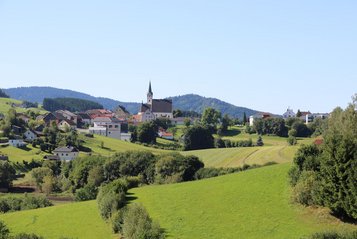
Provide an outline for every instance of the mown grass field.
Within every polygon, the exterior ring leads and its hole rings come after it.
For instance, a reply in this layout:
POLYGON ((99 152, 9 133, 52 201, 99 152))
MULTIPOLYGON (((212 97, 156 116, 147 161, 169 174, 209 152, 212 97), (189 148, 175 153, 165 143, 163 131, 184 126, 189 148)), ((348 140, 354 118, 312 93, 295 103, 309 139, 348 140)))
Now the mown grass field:
POLYGON ((132 196, 137 197, 135 201, 143 204, 147 209, 152 217, 159 222, 166 231, 169 238, 191 239, 212 238, 223 238, 227 239, 232 238, 258 239, 265 238, 273 239, 298 238, 315 232, 335 229, 341 231, 357 229, 357 227, 337 221, 325 213, 318 213, 314 210, 305 209, 290 203, 290 190, 287 181, 287 172, 292 164, 285 164, 275 165, 210 179, 186 183, 157 186, 149 186, 131 190, 132 196))
POLYGON ((27 149, 23 149, 17 148, 12 146, 0 147, 0 154, 4 154, 8 155, 10 161, 13 162, 31 161, 32 159, 36 159, 38 160, 43 159, 44 156, 48 154, 48 153, 41 152, 39 148, 33 148, 29 143, 26 148, 27 149))
POLYGON ((66 237, 76 239, 107 239, 118 238, 118 236, 113 235, 110 226, 103 221, 99 214, 96 201, 90 201, 86 202, 67 204, 50 207, 46 208, 10 213, 0 215, 0 220, 4 221, 12 233, 34 233, 42 236, 48 239, 59 239, 62 237, 66 237))
MULTIPOLYGON (((0 98, 0 113, 6 114, 9 110, 9 109, 13 108, 11 105, 14 104, 21 104, 22 101, 17 100, 8 98, 0 98)), ((26 108, 28 109, 18 107, 14 107, 15 110, 19 113, 24 112, 28 111, 26 110, 31 110, 35 112, 40 112, 38 113, 43 114, 47 112, 47 111, 44 110, 39 108, 26 108)))

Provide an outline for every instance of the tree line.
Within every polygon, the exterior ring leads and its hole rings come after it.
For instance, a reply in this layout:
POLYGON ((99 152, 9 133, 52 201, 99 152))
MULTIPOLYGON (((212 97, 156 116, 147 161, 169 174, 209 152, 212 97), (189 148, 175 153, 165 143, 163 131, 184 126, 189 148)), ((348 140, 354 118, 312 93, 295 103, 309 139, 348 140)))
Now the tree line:
POLYGON ((92 109, 103 109, 103 105, 99 104, 99 103, 87 100, 74 98, 45 98, 43 101, 43 108, 48 111, 52 112, 58 110, 68 110, 74 112, 80 112, 92 109))

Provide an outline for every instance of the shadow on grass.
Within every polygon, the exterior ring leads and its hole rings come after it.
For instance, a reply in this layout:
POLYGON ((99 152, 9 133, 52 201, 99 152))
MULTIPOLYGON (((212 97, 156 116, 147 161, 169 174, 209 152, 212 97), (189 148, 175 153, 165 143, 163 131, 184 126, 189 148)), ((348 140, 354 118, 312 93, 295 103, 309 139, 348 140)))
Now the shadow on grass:
POLYGON ((336 213, 331 212, 330 214, 338 219, 343 222, 346 223, 350 224, 357 225, 357 220, 342 214, 336 213))
POLYGON ((134 194, 132 193, 127 193, 126 196, 126 203, 127 205, 131 203, 133 201, 137 199, 139 197, 134 196, 134 194))
POLYGON ((9 189, 10 194, 11 193, 16 193, 20 194, 27 193, 31 193, 35 192, 35 189, 33 187, 27 186, 22 186, 20 187, 16 186, 9 189))
POLYGON ((230 136, 230 137, 239 135, 241 132, 240 130, 236 129, 232 129, 228 130, 229 131, 223 133, 223 136, 230 136))
POLYGON ((26 146, 18 148, 21 149, 25 151, 31 151, 32 149, 26 146))

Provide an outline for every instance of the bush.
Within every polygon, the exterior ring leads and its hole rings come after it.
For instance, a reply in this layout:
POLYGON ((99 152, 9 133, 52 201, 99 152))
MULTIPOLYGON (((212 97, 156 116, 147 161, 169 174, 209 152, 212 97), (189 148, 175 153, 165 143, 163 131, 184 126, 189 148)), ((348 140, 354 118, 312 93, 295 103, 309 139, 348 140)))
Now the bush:
POLYGON ((317 201, 316 197, 318 193, 318 182, 316 177, 316 173, 312 171, 303 171, 297 183, 293 189, 292 199, 296 202, 307 206, 314 205, 317 201))
POLYGON ((197 157, 193 156, 183 156, 177 153, 170 153, 172 154, 161 155, 159 159, 155 165, 155 181, 158 183, 173 183, 193 180, 195 174, 199 169, 204 167, 204 165, 197 157))
POLYGON ((97 201, 99 209, 101 215, 104 219, 108 219, 112 217, 113 213, 114 213, 124 206, 125 206, 126 200, 125 194, 126 194, 128 186, 126 180, 120 179, 118 179, 108 184, 104 185, 101 186, 97 197, 97 201))
POLYGON ((291 145, 296 145, 297 144, 297 140, 296 137, 293 136, 289 136, 287 140, 288 144, 291 145))
POLYGON ((9 212, 25 210, 41 208, 50 206, 54 205, 45 197, 42 197, 30 196, 26 194, 22 197, 9 196, 1 197, 0 200, 0 212, 5 213, 9 212))
POLYGON ((263 146, 264 145, 263 140, 260 134, 259 136, 256 143, 257 146, 263 146))
POLYGON ((316 233, 307 238, 308 239, 356 239, 357 237, 357 231, 353 231, 355 232, 346 233, 340 234, 342 233, 332 232, 328 232, 316 233))
POLYGON ((165 237, 164 233, 158 224, 152 221, 144 207, 136 203, 129 206, 125 211, 123 217, 122 233, 125 239, 160 239, 165 237))
POLYGON ((96 187, 92 184, 87 184, 86 186, 82 188, 77 190, 75 194, 75 201, 83 201, 92 200, 96 199, 96 198, 98 191, 97 187, 96 187))
POLYGON ((12 165, 7 161, 0 161, 0 188, 9 188, 12 184, 12 182, 15 178, 16 172, 12 165))
POLYGON ((196 126, 189 128, 186 132, 183 139, 184 143, 184 150, 191 150, 202 149, 213 148, 214 146, 214 139, 210 130, 204 127, 200 126, 196 126))

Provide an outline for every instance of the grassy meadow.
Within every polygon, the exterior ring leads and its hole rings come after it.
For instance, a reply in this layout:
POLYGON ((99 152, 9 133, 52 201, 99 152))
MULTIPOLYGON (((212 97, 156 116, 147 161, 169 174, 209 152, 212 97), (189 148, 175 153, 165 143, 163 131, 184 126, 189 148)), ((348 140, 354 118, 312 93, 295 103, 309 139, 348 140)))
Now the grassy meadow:
POLYGON ((142 187, 131 190, 132 196, 138 198, 134 201, 144 204, 152 217, 159 222, 166 231, 169 238, 191 239, 208 238, 233 238, 258 239, 262 238, 279 239, 287 238, 291 239, 298 238, 315 232, 335 229, 341 231, 357 229, 356 226, 342 223, 328 215, 326 211, 307 209, 290 204, 290 190, 287 180, 287 172, 292 164, 287 163, 278 165, 270 166, 215 178, 192 182, 168 185, 142 187))
POLYGON ((18 114, 19 113, 26 112, 27 110, 31 110, 38 113, 43 114, 47 112, 47 111, 44 110, 39 108, 26 108, 16 107, 12 107, 12 104, 21 104, 22 102, 23 101, 7 98, 0 98, 0 113, 6 114, 9 110, 9 109, 14 108, 18 114))
POLYGON ((38 209, 9 213, 0 215, 0 220, 4 221, 12 233, 34 233, 42 236, 48 239, 58 239, 65 237, 76 239, 97 239, 101 238, 106 239, 118 238, 118 236, 113 235, 110 226, 104 222, 104 220, 100 217, 96 202, 97 201, 89 201, 85 202, 75 203, 61 205, 38 209))

